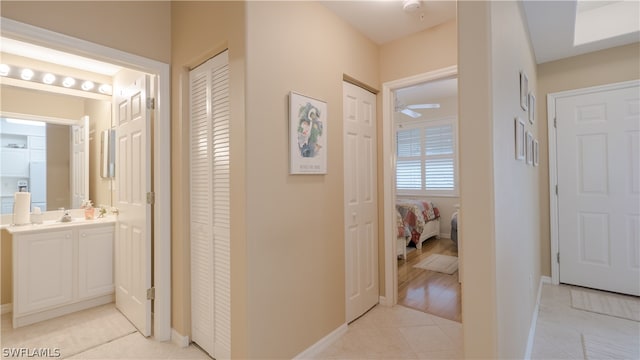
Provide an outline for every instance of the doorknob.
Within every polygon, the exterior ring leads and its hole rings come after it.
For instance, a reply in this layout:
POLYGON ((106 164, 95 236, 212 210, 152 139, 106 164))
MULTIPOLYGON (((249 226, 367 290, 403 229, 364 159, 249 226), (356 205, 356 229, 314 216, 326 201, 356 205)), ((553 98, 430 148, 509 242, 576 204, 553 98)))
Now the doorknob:
POLYGON ((111 210, 112 214, 117 215, 119 215, 119 209, 115 207, 114 206, 111 210))

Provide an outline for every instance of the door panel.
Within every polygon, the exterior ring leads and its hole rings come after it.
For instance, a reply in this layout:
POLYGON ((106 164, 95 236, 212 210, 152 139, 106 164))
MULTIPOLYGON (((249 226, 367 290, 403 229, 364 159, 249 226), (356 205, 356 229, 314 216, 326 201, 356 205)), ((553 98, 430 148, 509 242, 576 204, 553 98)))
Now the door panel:
POLYGON ((377 188, 376 173, 377 156, 376 151, 375 95, 352 84, 344 83, 343 88, 344 154, 345 238, 346 260, 346 298, 347 322, 352 321, 377 304, 379 299, 377 225, 377 202, 375 192, 377 188))
POLYGON ((640 274, 638 266, 640 235, 637 230, 637 219, 640 213, 640 199, 638 189, 638 136, 640 129, 640 118, 637 104, 640 97, 638 86, 603 91, 560 98, 556 101, 557 139, 559 252, 560 256, 560 282, 635 295, 640 295, 640 274))
POLYGON ((150 112, 146 107, 146 100, 149 95, 150 76, 123 69, 114 79, 114 103, 117 107, 116 128, 117 143, 116 160, 116 182, 115 205, 119 210, 115 247, 117 256, 115 262, 116 306, 138 329, 145 336, 151 336, 151 300, 147 299, 147 289, 151 288, 151 240, 150 225, 147 221, 150 217, 151 206, 146 203, 146 195, 150 190, 150 151, 146 136, 149 132, 150 120, 150 112))
POLYGON ((89 116, 84 116, 77 125, 71 127, 72 134, 71 175, 71 208, 80 208, 83 202, 89 198, 89 116))

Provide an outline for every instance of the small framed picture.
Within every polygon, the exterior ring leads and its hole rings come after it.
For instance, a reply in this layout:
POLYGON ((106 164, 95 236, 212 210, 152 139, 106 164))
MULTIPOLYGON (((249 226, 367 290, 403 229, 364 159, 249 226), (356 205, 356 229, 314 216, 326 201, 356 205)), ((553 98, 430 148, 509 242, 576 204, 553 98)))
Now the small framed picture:
POLYGON ((327 102, 313 98, 291 91, 289 95, 289 124, 290 146, 289 153, 290 167, 289 174, 327 174, 327 102))
POLYGON ((527 131, 526 134, 526 163, 531 165, 532 163, 533 165, 533 136, 531 132, 527 131))
POLYGON ((536 112, 536 99, 534 94, 529 92, 528 97, 528 119, 531 124, 534 124, 535 120, 536 112))
POLYGON ((528 85, 528 78, 525 72, 524 71, 520 71, 520 105, 523 110, 526 111, 528 110, 528 96, 529 92, 528 85))
POLYGON ((516 160, 523 160, 525 157, 525 123, 522 118, 516 117, 515 120, 515 156, 516 160))
POLYGON ((537 139, 536 138, 533 142, 533 164, 534 166, 538 166, 539 164, 539 144, 537 139))

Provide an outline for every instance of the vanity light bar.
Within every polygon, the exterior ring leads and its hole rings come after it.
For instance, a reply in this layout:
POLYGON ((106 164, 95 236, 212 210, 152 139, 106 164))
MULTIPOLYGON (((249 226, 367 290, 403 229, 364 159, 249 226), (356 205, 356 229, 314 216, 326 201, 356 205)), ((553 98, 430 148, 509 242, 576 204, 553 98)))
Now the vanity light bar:
POLYGON ((78 79, 73 77, 56 74, 7 64, 0 64, 0 76, 19 80, 39 82, 48 85, 80 90, 105 95, 112 95, 112 88, 111 84, 103 83, 98 83, 88 80, 78 79))

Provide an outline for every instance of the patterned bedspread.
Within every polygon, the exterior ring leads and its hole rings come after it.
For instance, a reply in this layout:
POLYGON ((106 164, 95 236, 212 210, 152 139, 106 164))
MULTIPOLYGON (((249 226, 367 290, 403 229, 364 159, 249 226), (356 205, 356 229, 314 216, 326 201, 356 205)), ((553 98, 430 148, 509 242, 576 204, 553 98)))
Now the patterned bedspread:
POLYGON ((396 219, 398 230, 398 237, 410 237, 413 243, 417 244, 424 229, 426 222, 434 220, 440 217, 438 208, 431 201, 413 200, 398 200, 396 207, 397 210, 396 219))

